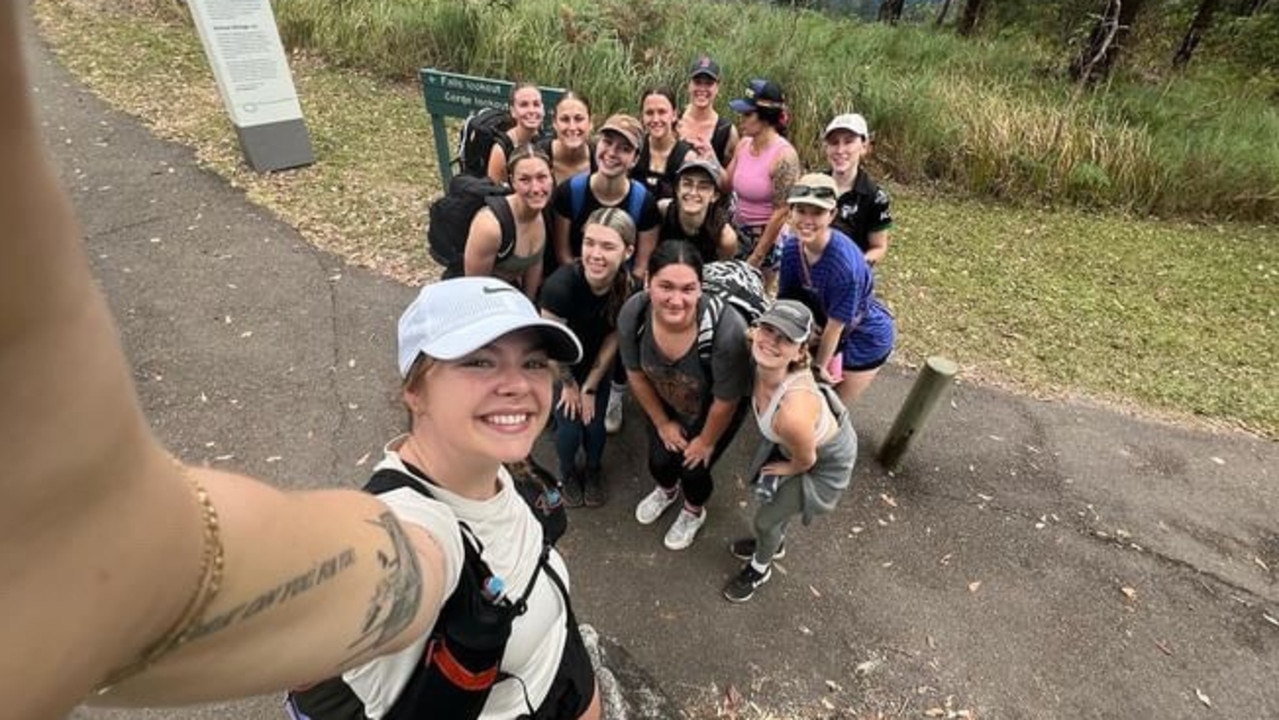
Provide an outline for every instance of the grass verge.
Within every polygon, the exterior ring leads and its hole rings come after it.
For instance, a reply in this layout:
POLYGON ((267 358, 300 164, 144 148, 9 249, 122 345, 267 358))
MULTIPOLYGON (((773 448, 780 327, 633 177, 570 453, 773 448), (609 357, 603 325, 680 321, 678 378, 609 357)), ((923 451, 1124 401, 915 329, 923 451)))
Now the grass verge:
MULTIPOLYGON (((960 362, 967 376, 1043 396, 1076 395, 1245 429, 1279 438, 1279 383, 1272 369, 1279 365, 1278 243, 1274 226, 1148 221, 1074 211, 1055 212, 958 201, 898 188, 893 248, 880 276, 880 288, 896 314, 900 333, 899 360, 913 364, 930 354, 944 354, 960 362)), ((192 146, 200 162, 297 227, 316 246, 410 283, 422 282, 438 272, 422 249, 424 206, 439 187, 429 126, 416 88, 337 68, 302 53, 292 57, 294 74, 319 162, 309 169, 261 177, 245 167, 194 31, 166 13, 131 13, 102 0, 37 0, 41 30, 73 72, 114 105, 145 120, 161 136, 192 146)))

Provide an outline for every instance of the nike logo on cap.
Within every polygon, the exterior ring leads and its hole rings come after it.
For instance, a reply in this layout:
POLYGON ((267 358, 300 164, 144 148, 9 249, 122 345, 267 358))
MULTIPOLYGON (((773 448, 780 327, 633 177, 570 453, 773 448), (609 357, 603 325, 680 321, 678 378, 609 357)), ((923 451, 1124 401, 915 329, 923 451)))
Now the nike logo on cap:
POLYGON ((494 294, 504 292, 517 292, 514 288, 507 286, 484 286, 481 291, 485 294, 494 294))

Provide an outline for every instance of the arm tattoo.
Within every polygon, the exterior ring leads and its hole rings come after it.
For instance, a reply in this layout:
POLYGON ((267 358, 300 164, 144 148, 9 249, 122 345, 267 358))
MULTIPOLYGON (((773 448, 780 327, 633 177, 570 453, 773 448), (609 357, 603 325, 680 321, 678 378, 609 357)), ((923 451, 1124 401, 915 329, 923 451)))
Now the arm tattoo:
POLYGON ((206 620, 202 618, 193 626, 187 638, 188 642, 210 635, 243 621, 247 621, 258 614, 288 601, 310 591, 327 582, 355 564, 355 549, 347 548, 340 553, 315 564, 305 571, 261 593, 249 602, 242 603, 227 611, 206 620))
POLYGON ((772 173, 773 194, 772 198, 773 208, 785 207, 792 187, 800 174, 798 159, 793 153, 787 152, 781 155, 772 173))
POLYGON ((391 550, 377 552, 377 560, 385 575, 376 588, 363 622, 360 635, 351 647, 360 650, 379 648, 406 628, 417 614, 421 601, 423 578, 417 556, 403 528, 391 512, 383 512, 377 519, 369 522, 384 528, 391 541, 391 550))

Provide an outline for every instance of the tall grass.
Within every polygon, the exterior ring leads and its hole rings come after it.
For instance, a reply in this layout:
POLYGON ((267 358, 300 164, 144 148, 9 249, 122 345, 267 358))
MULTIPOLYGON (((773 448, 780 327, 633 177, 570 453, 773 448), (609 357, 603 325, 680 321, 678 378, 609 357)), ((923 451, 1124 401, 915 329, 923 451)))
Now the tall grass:
POLYGON ((696 54, 709 51, 725 68, 721 94, 735 96, 751 76, 766 76, 781 83, 790 97, 793 121, 789 134, 810 166, 823 164, 818 137, 828 117, 851 108, 866 114, 876 135, 874 163, 902 182, 938 182, 973 194, 1017 201, 1116 208, 1135 212, 1268 220, 1279 215, 1279 79, 1245 80, 1211 68, 1155 81, 1120 79, 1101 90, 1080 95, 1062 79, 1055 50, 1024 36, 969 41, 924 25, 891 27, 754 3, 625 0, 277 0, 279 22, 287 44, 313 49, 334 61, 390 77, 410 78, 424 65, 484 75, 523 79, 573 88, 591 98, 597 118, 615 111, 636 111, 640 89, 661 83, 682 89, 686 64, 696 54))

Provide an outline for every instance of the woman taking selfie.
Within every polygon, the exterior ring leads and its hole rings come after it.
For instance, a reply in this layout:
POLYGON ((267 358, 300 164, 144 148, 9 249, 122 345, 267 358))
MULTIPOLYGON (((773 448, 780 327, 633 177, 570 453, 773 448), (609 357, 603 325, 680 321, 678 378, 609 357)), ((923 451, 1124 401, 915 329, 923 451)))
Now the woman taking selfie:
POLYGON ((437 531, 400 521, 379 498, 355 490, 284 491, 242 475, 182 464, 158 441, 141 409, 129 361, 83 252, 83 232, 46 156, 32 100, 35 85, 22 66, 21 3, 3 2, 0 9, 0 212, 8 223, 0 248, 0 450, 6 462, 0 511, 0 682, 7 718, 63 718, 82 702, 120 706, 177 705, 255 695, 315 681, 416 642, 432 626, 458 570, 462 546, 457 524, 443 511, 437 531))
POLYGON ((567 570, 552 541, 563 529, 563 511, 556 488, 518 486, 503 465, 525 460, 551 412, 554 363, 574 364, 582 357, 578 340, 560 323, 540 317, 533 304, 513 287, 493 278, 467 277, 427 285, 399 319, 398 354, 409 432, 390 441, 366 489, 377 494, 408 526, 421 525, 437 537, 453 531, 463 548, 446 554, 445 603, 434 627, 403 651, 380 658, 323 683, 293 692, 288 701, 294 717, 312 720, 396 719, 434 714, 452 718, 597 718, 599 709, 592 668, 571 610, 567 570))

